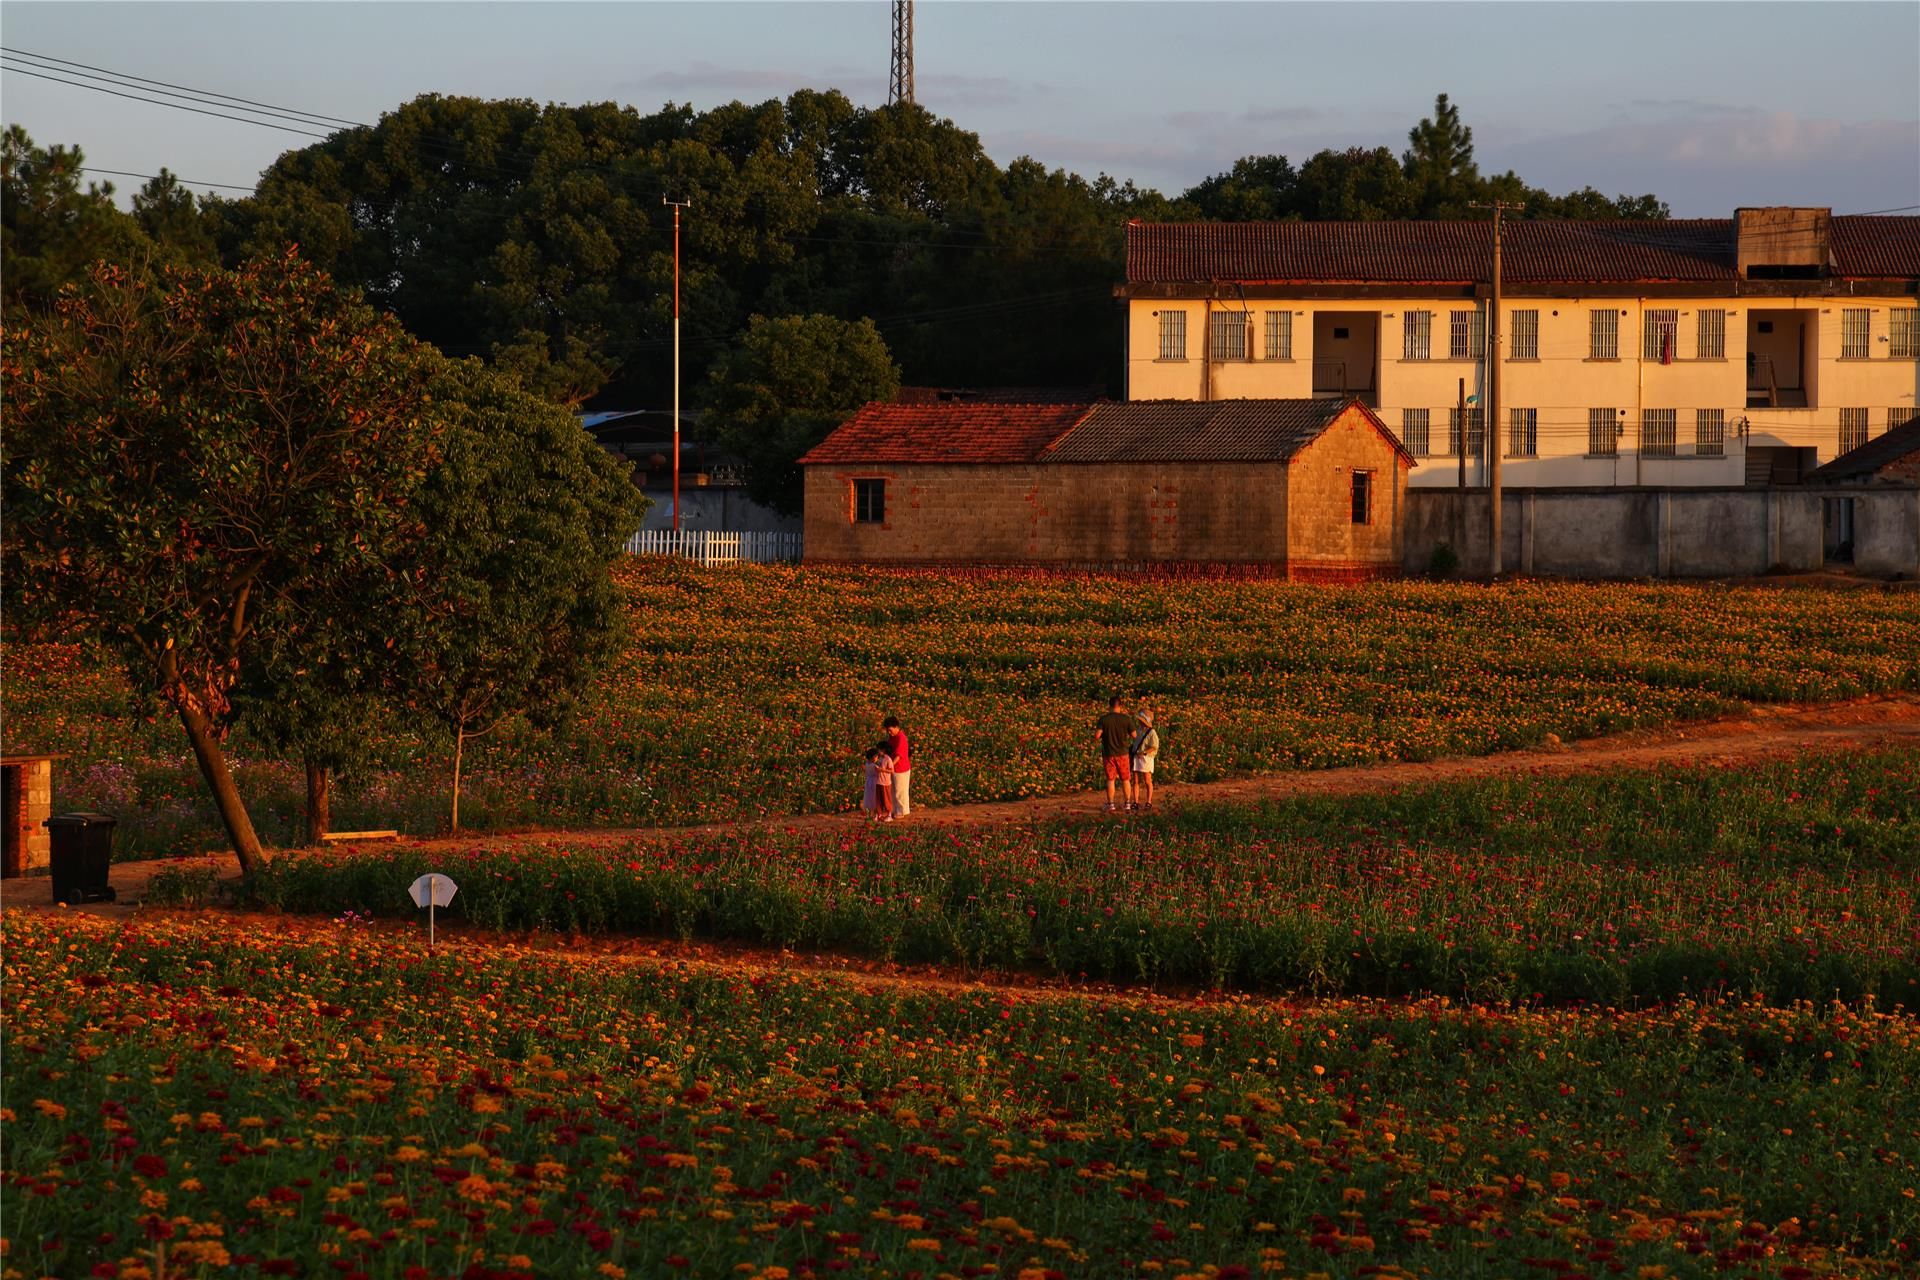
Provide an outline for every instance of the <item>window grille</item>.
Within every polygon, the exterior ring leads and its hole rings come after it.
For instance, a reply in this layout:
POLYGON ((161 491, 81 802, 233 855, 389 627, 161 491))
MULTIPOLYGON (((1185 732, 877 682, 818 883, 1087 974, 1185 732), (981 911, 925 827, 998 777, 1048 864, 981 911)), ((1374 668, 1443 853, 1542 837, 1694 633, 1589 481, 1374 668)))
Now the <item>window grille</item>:
POLYGON ((1538 360, 1539 311, 1535 309, 1516 310, 1512 314, 1512 329, 1511 360, 1538 360))
POLYGON ((1618 313, 1612 309, 1594 310, 1590 315, 1590 359, 1618 359, 1618 313))
POLYGON ((1641 449, 1643 454, 1650 456, 1674 456, 1676 452, 1677 409, 1644 409, 1641 415, 1641 449))
POLYGON ((1866 359, 1869 355, 1869 343, 1871 310, 1864 308, 1849 308, 1842 311, 1842 336, 1840 359, 1866 359))
POLYGON ((1920 358, 1920 308, 1891 308, 1889 314, 1890 356, 1894 358, 1920 358))
MULTIPOLYGON (((1481 456, 1485 448, 1484 409, 1480 407, 1472 407, 1467 410, 1467 456, 1474 459, 1481 456)), ((1448 453, 1450 457, 1460 455, 1461 435, 1460 411, 1457 407, 1449 410, 1449 436, 1448 453)))
POLYGON ((1292 360, 1291 344, 1292 313, 1287 311, 1266 311, 1265 316, 1265 358, 1271 360, 1292 360))
POLYGON ((1656 309, 1643 312, 1643 342, 1642 359, 1654 361, 1669 362, 1677 355, 1678 310, 1674 309, 1656 309))
POLYGON ((1407 360, 1427 360, 1431 358, 1431 312, 1424 310, 1409 310, 1403 314, 1403 358, 1407 360))
POLYGON ((1589 410, 1589 435, 1588 454, 1594 456, 1613 456, 1617 455, 1618 431, 1616 409, 1593 408, 1589 410))
POLYGON ((1720 359, 1725 357, 1725 329, 1726 313, 1724 309, 1703 309, 1698 314, 1696 354, 1699 359, 1720 359))
POLYGON ((1887 409, 1887 429, 1891 430, 1904 425, 1920 418, 1920 410, 1913 406, 1891 407, 1887 409))
POLYGON ((1248 357, 1248 328, 1250 318, 1247 313, 1230 311, 1212 313, 1211 358, 1216 361, 1245 361, 1248 357))
POLYGON ((1695 453, 1699 456, 1724 456, 1725 411, 1720 409, 1702 409, 1696 411, 1695 453))
POLYGON ((885 523, 885 493, 886 483, 884 479, 862 479, 854 481, 855 511, 855 523, 874 524, 885 523))
POLYGON ((1370 504, 1372 473, 1364 470, 1357 470, 1352 473, 1352 500, 1351 507, 1352 523, 1356 525, 1370 525, 1370 504))
POLYGON ((1868 411, 1864 408, 1842 408, 1839 412, 1839 440, 1838 451, 1843 454, 1866 443, 1868 436, 1868 411))
POLYGON ((1160 360, 1186 360, 1186 311, 1170 309, 1159 311, 1160 329, 1160 360))
POLYGON ((1402 409, 1402 433, 1403 443, 1409 452, 1417 456, 1428 455, 1430 447, 1430 409, 1402 409))
POLYGON ((1481 359, 1485 351, 1485 332, 1484 315, 1479 309, 1469 310, 1453 310, 1450 315, 1450 331, 1449 356, 1454 359, 1481 359))
POLYGON ((1531 457, 1537 454, 1538 410, 1531 408, 1514 408, 1510 410, 1508 456, 1531 457))

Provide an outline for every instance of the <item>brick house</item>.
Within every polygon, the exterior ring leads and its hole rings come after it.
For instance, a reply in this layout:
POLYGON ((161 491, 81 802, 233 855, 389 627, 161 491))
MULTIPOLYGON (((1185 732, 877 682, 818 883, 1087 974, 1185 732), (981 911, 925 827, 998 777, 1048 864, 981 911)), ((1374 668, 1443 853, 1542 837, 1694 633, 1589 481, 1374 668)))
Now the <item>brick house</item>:
POLYGON ((1286 400, 1176 401, 1079 404, 869 404, 799 461, 805 472, 805 547, 808 561, 900 565, 1030 565, 1057 568, 1177 568, 1194 566, 1307 578, 1344 579, 1394 573, 1401 562, 1402 521, 1411 456, 1372 410, 1354 398, 1286 400))

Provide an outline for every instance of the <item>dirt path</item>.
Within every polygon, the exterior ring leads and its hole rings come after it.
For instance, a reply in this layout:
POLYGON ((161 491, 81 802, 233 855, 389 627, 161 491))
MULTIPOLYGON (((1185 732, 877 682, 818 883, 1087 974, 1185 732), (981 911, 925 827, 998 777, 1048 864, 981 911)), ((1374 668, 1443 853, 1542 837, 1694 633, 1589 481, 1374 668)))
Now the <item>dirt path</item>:
MULTIPOLYGON (((1493 755, 1272 774, 1205 784, 1166 785, 1159 789, 1160 808, 1172 810, 1186 803, 1232 801, 1246 802, 1365 793, 1522 773, 1547 777, 1674 764, 1736 765, 1779 759, 1807 750, 1856 750, 1902 742, 1920 744, 1920 695, 1889 695, 1837 703, 1813 705, 1757 705, 1734 717, 1493 755)), ((454 839, 404 840, 410 848, 467 847, 482 841, 494 847, 566 845, 576 850, 744 830, 798 831, 848 827, 859 819, 845 813, 801 815, 692 827, 475 834, 454 839)), ((963 828, 1102 814, 1105 795, 1090 791, 1070 795, 919 810, 904 821, 914 826, 963 828)), ((138 900, 153 876, 162 869, 208 867, 226 876, 233 869, 230 855, 115 864, 111 878, 121 901, 78 909, 117 915, 138 900)), ((0 899, 6 907, 51 906, 51 884, 45 876, 6 881, 0 899)))

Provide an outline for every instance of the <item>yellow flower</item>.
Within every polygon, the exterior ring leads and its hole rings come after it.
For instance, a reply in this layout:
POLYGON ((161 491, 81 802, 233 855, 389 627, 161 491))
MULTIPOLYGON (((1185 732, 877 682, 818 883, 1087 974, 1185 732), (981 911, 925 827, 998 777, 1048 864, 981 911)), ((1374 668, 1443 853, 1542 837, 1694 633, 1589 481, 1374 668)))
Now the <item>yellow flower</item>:
POLYGON ((922 1237, 909 1241, 907 1247, 911 1250, 926 1252, 939 1252, 942 1246, 938 1240, 922 1237))
POLYGON ((463 1179, 455 1185, 455 1192, 466 1199, 478 1202, 490 1199, 494 1193, 494 1187, 487 1179, 475 1173, 463 1179))
POLYGON ((55 1120, 64 1120, 67 1114, 67 1109, 62 1105, 42 1098, 36 1100, 34 1104, 35 1109, 45 1116, 55 1120))

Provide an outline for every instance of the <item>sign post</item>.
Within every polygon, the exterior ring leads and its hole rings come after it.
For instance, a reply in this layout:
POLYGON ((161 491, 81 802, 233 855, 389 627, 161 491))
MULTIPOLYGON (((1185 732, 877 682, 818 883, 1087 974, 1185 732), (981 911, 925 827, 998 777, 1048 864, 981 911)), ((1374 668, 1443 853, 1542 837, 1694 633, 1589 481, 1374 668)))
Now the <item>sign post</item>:
POLYGON ((429 911, 429 937, 430 949, 435 945, 436 918, 435 913, 438 906, 450 904, 457 891, 457 885, 449 878, 437 872, 418 877, 409 888, 409 894, 417 907, 426 906, 429 911))

